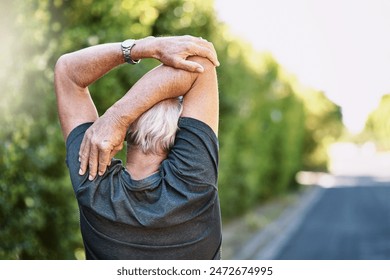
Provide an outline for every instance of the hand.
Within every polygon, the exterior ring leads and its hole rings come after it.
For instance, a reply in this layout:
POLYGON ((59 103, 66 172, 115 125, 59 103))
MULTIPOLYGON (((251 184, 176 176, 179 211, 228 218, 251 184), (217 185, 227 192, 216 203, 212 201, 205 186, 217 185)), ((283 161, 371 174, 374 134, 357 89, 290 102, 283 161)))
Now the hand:
POLYGON ((89 173, 89 180, 93 180, 96 176, 97 172, 101 177, 105 172, 115 154, 123 148, 123 142, 128 128, 123 126, 113 117, 106 113, 94 122, 94 123, 86 132, 82 141, 79 154, 79 159, 81 163, 79 174, 84 175, 88 167, 89 173))
POLYGON ((217 58, 217 55, 213 44, 204 39, 195 37, 188 35, 183 36, 171 37, 157 37, 159 38, 150 37, 143 39, 143 40, 148 41, 152 45, 146 46, 142 46, 142 40, 140 46, 141 47, 148 52, 151 48, 152 51, 151 56, 159 60, 165 65, 192 72, 196 72, 200 73, 204 71, 202 65, 193 61, 186 60, 189 56, 197 56, 209 59, 215 66, 219 66, 220 64, 217 58))

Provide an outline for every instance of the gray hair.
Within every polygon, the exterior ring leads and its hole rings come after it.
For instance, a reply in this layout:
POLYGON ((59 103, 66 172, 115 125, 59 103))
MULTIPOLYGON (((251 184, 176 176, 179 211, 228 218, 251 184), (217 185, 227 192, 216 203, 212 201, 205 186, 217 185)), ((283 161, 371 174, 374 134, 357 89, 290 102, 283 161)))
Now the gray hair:
POLYGON ((133 145, 138 147, 146 154, 159 154, 162 152, 168 152, 173 145, 178 127, 178 120, 182 111, 182 99, 180 98, 172 98, 161 101, 145 112, 135 121, 129 127, 126 138, 129 145, 133 145))

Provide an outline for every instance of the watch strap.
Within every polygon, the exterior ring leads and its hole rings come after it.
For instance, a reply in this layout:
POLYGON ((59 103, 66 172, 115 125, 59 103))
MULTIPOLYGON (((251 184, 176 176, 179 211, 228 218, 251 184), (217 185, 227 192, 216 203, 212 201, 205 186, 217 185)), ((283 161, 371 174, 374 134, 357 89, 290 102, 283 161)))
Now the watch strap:
POLYGON ((132 49, 135 45, 135 40, 133 39, 128 39, 124 41, 123 41, 121 45, 121 47, 125 62, 126 62, 130 64, 136 64, 140 62, 140 59, 136 60, 133 60, 131 57, 131 51, 132 49))

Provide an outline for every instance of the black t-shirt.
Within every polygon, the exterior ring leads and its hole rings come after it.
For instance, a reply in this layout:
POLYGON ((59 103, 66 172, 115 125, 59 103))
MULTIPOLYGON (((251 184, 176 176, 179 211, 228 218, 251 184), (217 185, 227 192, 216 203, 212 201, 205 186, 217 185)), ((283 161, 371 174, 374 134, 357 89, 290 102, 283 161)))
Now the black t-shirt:
POLYGON ((67 163, 72 183, 80 209, 80 225, 87 259, 220 259, 221 229, 221 220, 217 186, 218 162, 218 140, 212 129, 203 122, 190 118, 180 118, 175 143, 167 157, 162 163, 158 172, 142 180, 133 180, 119 159, 114 159, 103 176, 98 176, 92 181, 88 181, 88 173, 82 176, 78 174, 80 164, 78 160, 80 146, 85 132, 93 123, 85 123, 75 128, 70 134, 67 140, 67 163))

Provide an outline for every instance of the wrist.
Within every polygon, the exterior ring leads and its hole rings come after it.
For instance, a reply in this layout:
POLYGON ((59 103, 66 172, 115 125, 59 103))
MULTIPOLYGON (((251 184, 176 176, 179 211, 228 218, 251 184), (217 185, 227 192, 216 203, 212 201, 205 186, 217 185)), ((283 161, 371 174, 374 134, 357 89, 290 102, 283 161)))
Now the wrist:
POLYGON ((158 44, 159 46, 159 38, 155 38, 154 36, 150 36, 140 39, 135 40, 135 45, 132 50, 132 58, 135 60, 147 58, 152 58, 159 59, 160 55, 159 49, 158 44))
POLYGON ((117 129, 122 131, 126 131, 128 127, 131 123, 132 122, 130 116, 125 113, 127 112, 123 112, 123 108, 119 102, 117 102, 104 113, 104 116, 108 118, 113 127, 117 129))

